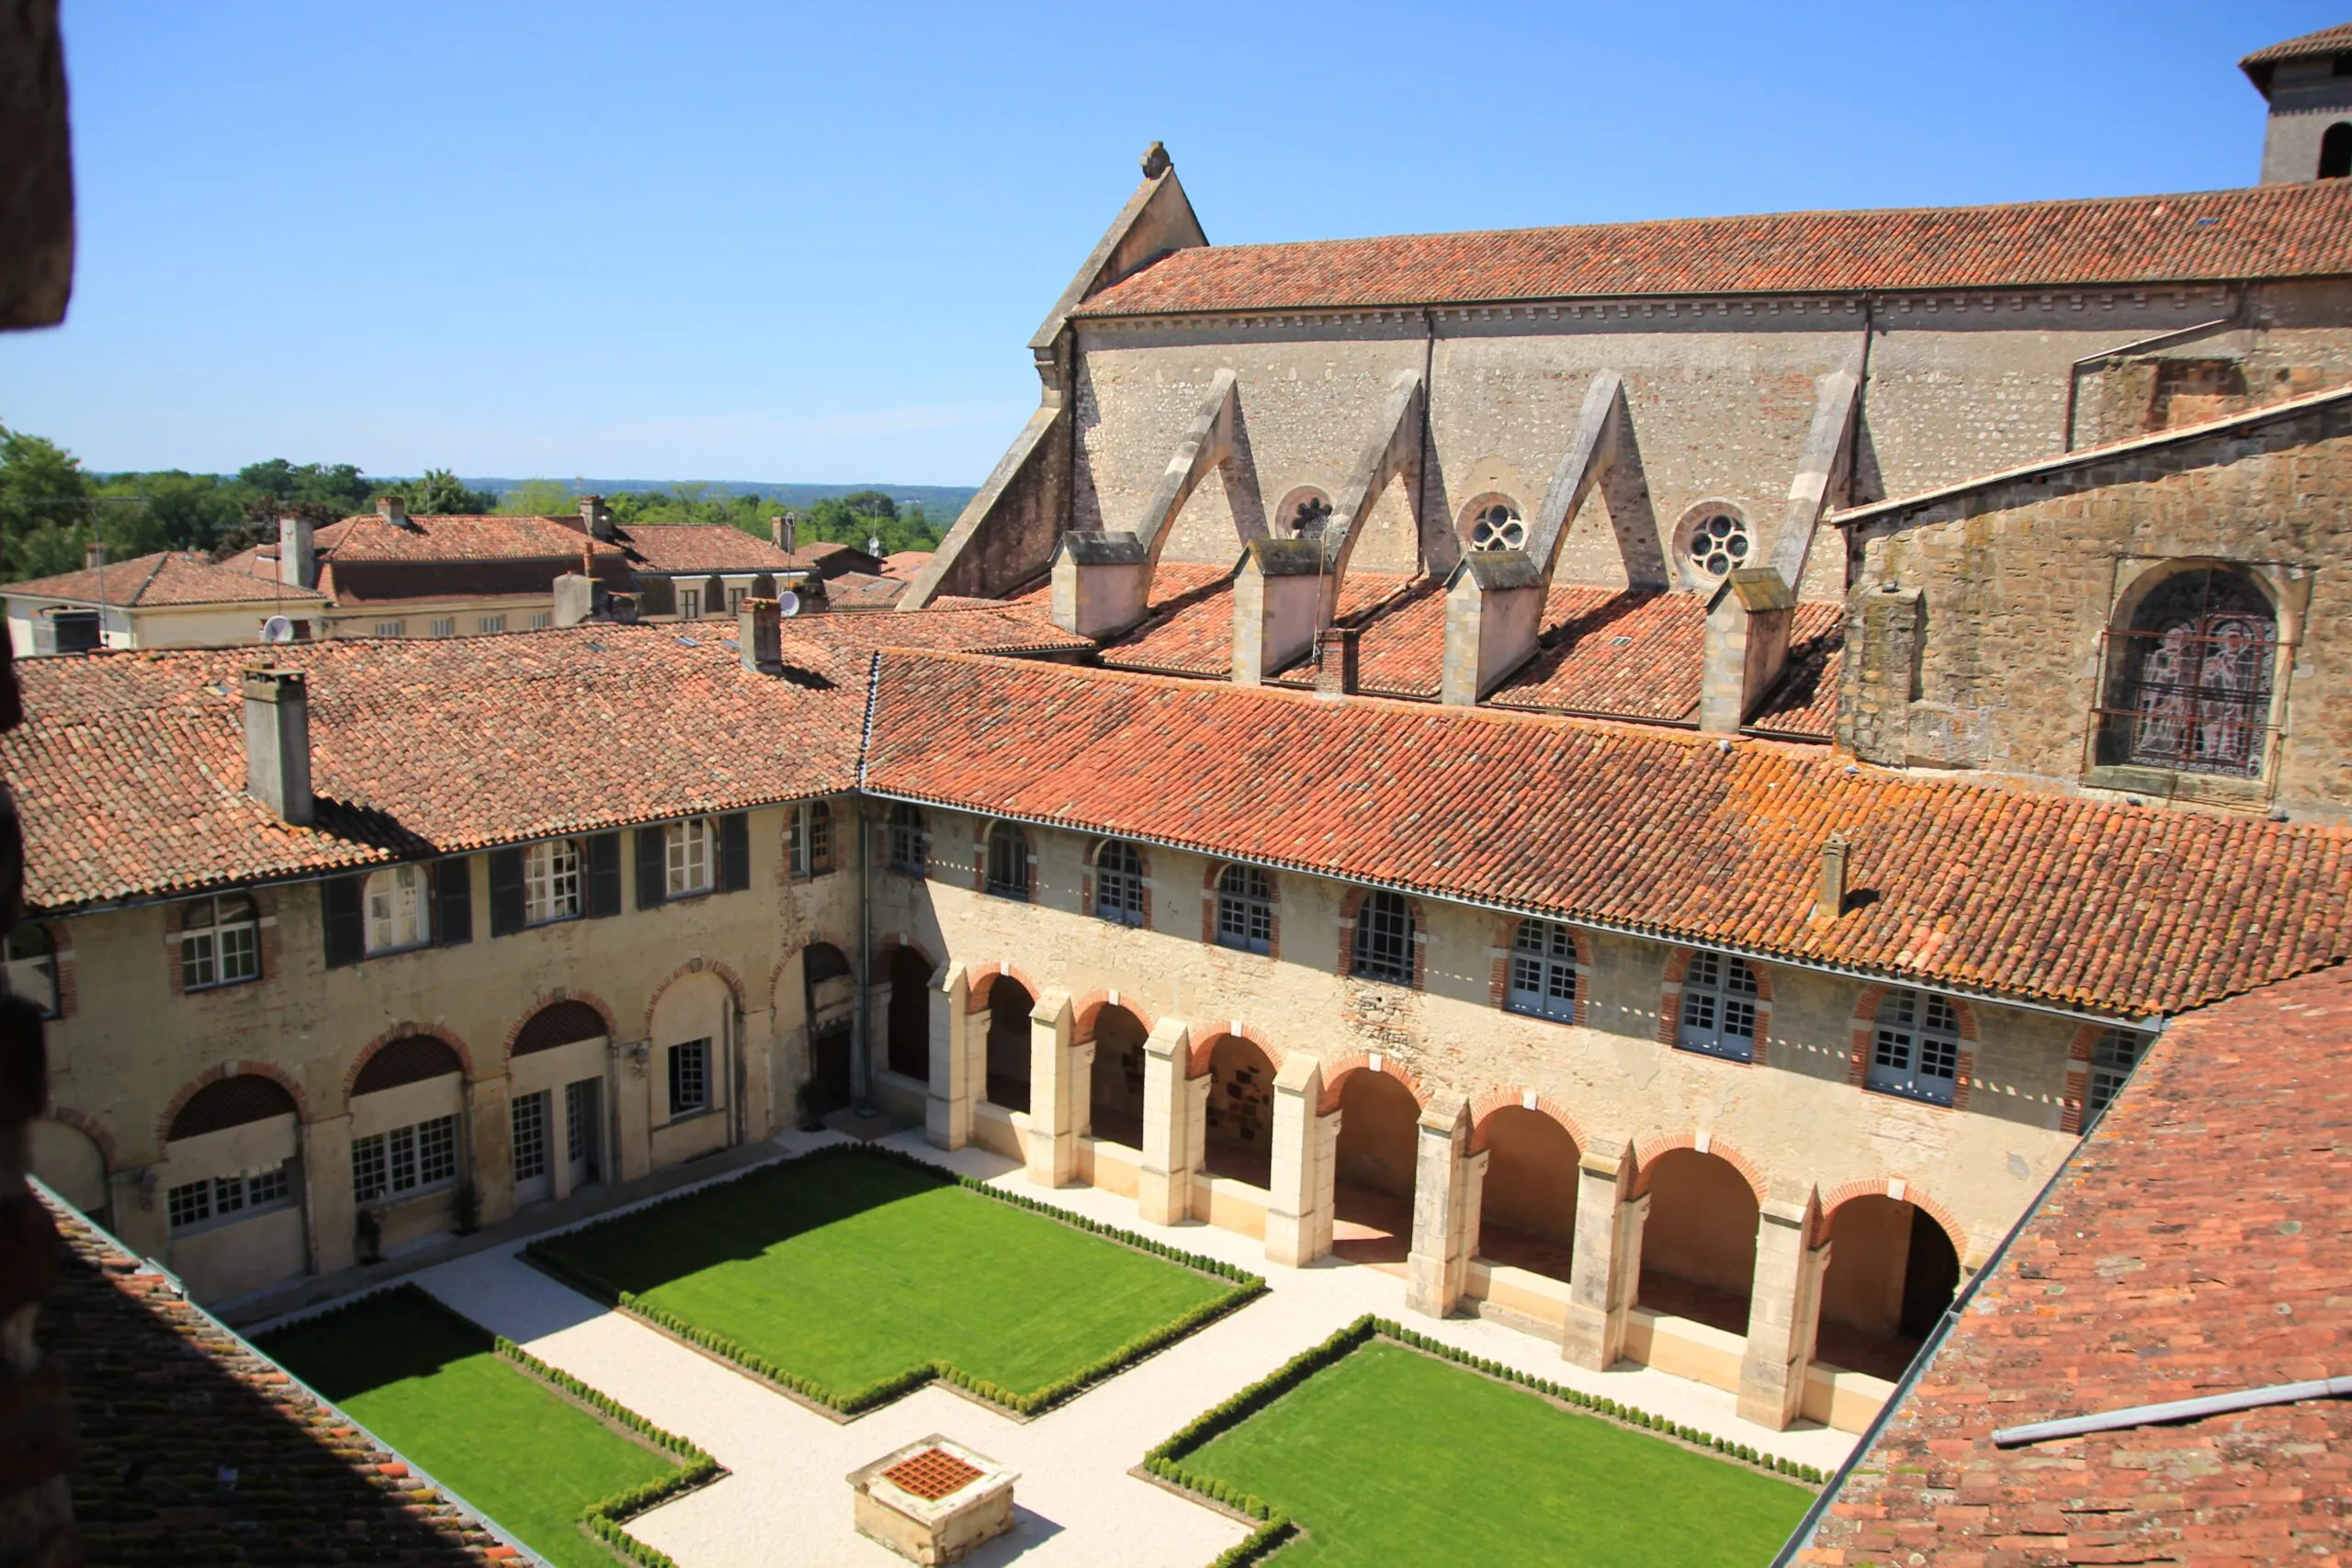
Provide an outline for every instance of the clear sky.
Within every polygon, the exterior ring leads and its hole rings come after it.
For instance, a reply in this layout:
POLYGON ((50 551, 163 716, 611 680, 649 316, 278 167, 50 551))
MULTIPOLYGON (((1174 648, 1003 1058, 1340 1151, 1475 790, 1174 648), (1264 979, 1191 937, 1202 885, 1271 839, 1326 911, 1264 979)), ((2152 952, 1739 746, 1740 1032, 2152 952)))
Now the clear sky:
POLYGON ((2135 4, 1583 4, 1040 6, 458 0, 64 0, 80 209, 80 266, 65 327, 0 339, 0 423, 61 439, 94 467, 225 470, 261 457, 356 462, 370 472, 977 484, 1036 401, 1025 340, 1137 180, 1136 154, 1162 138, 1213 241, 1227 243, 1808 208, 1939 204, 2208 188, 2254 181, 2263 105, 2233 63, 2252 48, 2346 19, 2345 11, 2299 0, 2148 0, 2135 4))

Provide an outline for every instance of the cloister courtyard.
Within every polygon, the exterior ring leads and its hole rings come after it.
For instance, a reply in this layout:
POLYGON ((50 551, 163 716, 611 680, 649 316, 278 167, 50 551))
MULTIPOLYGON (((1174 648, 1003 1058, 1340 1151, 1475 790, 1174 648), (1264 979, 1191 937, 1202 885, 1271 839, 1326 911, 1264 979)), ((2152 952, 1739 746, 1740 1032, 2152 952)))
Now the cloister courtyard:
POLYGON ((1094 1187, 1040 1190, 1011 1161, 976 1147, 943 1154, 907 1131, 865 1145, 829 1133, 781 1134, 752 1164, 544 1235, 522 1235, 251 1332, 264 1349, 531 1551, 561 1568, 667 1557, 684 1568, 800 1562, 879 1567, 899 1559, 853 1529, 848 1473, 926 1435, 941 1434, 1017 1472, 1014 1526, 966 1562, 1191 1568, 1245 1560, 1302 1564, 1739 1562, 1768 1559, 1855 1439, 1810 1423, 1779 1433, 1738 1419, 1732 1393, 1630 1363, 1599 1373, 1569 1366, 1545 1339, 1481 1318, 1411 1316, 1378 1225, 1359 1221, 1351 1243, 1308 1269, 1269 1268, 1252 1237, 1203 1224, 1149 1225, 1130 1200, 1094 1187))

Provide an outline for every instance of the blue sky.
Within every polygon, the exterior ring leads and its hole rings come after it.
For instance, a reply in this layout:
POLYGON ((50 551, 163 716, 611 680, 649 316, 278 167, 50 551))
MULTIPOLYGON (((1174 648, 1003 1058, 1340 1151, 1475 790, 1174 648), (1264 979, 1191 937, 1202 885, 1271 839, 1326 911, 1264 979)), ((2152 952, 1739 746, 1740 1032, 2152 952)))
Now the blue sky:
POLYGON ((973 6, 725 4, 64 0, 81 219, 76 298, 62 329, 0 339, 0 423, 59 438, 95 467, 224 469, 262 457, 353 462, 381 475, 447 466, 469 474, 978 483, 1036 400, 1024 342, 1136 179, 1137 152, 1164 139, 1213 242, 1226 243, 1821 207, 1935 204, 2201 188, 2252 183, 2263 132, 2261 101, 2233 63, 2251 48, 2346 19, 2321 4, 1910 5, 973 6))

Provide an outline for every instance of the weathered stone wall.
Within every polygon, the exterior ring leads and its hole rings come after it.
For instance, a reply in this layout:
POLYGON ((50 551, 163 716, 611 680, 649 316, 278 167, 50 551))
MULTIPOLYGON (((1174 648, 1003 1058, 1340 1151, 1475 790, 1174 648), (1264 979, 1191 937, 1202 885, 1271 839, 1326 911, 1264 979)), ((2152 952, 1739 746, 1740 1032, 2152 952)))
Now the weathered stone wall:
POLYGON ((1881 723, 1886 695, 1864 687, 1884 658, 1872 648, 1871 615, 1889 622, 1880 588, 1891 582, 1922 595, 1917 696, 1896 728, 1908 728, 1905 754, 1876 759, 1982 769, 2071 784, 2082 778, 2100 677, 2102 642, 2121 583, 2147 564, 2203 556, 2255 565, 2290 604, 2280 632, 2297 643, 2279 662, 2281 739, 2275 797, 2290 810, 2338 817, 2352 807, 2352 713, 2346 709, 2344 672, 2352 669, 2352 604, 2338 580, 2352 558, 2352 412, 2335 405, 2224 433, 2148 447, 2075 469, 1988 487, 1856 525, 1862 559, 1850 615, 1841 739, 1872 755, 1864 728, 1881 723), (2290 602, 2306 595, 2309 607, 2296 615, 2290 602))
MULTIPOLYGON (((847 810, 836 810, 836 873, 794 882, 784 875, 782 810, 751 813, 751 887, 638 909, 633 857, 623 847, 623 913, 490 937, 487 865, 474 858, 472 942, 372 957, 352 967, 324 968, 318 884, 261 889, 263 976, 259 981, 180 995, 166 926, 175 905, 153 906, 50 922, 61 946, 71 946, 75 997, 67 1016, 49 1025, 54 1057, 52 1116, 99 1139, 111 1156, 111 1206, 117 1230, 131 1247, 173 1262, 162 1180, 143 1190, 139 1173, 164 1157, 163 1130, 175 1100, 205 1075, 234 1063, 263 1063, 294 1086, 308 1113, 303 1132, 309 1243, 321 1273, 349 1264, 354 1254, 348 1081, 366 1046, 389 1034, 426 1032, 460 1043, 471 1065, 465 1093, 471 1175, 488 1223, 513 1210, 505 1048, 514 1028, 560 994, 601 1005, 614 1018, 616 1046, 699 1032, 649 1021, 658 998, 723 979, 740 995, 746 1055, 741 1110, 747 1136, 756 1138, 794 1119, 793 1090, 807 1074, 802 948, 828 939, 856 962, 856 842, 847 810)), ((618 1146, 605 1132, 606 1167, 627 1180, 727 1140, 724 1114, 670 1128, 660 1050, 638 1059, 616 1054, 605 1063, 606 1117, 617 1109, 618 1146)), ((419 1200, 420 1213, 389 1214, 386 1238, 447 1228, 447 1193, 419 1200)), ((731 1107, 731 1086, 723 1078, 714 1088, 731 1107)))
POLYGON ((2048 1015, 1981 1004, 1969 1010, 1977 1039, 1966 1109, 1935 1107, 1865 1091, 1853 1081, 1856 1010, 1866 999, 1859 981, 1771 964, 1763 969, 1771 995, 1764 1061, 1749 1066, 1693 1055, 1659 1043, 1671 948, 1659 942, 1589 932, 1581 1021, 1568 1025, 1504 1011, 1497 989, 1508 942, 1506 918, 1422 899, 1425 987, 1417 991, 1338 976, 1343 885, 1294 873, 1278 876, 1279 948, 1270 958, 1204 943, 1202 903, 1213 862, 1164 848, 1148 852, 1152 926, 1137 930, 1092 919, 1080 908, 1085 837, 1033 829, 1038 895, 1030 905, 978 894, 971 871, 978 818, 933 810, 930 877, 877 876, 873 914, 877 948, 902 937, 945 962, 1011 970, 1081 999, 1106 991, 1149 1021, 1176 1016, 1208 1032, 1238 1025, 1279 1052, 1310 1052, 1330 1065, 1376 1051, 1407 1066, 1426 1092, 1459 1092, 1478 1106, 1533 1091, 1574 1118, 1590 1147, 1620 1149, 1704 1131, 1770 1180, 1834 1190, 1896 1179, 1956 1215, 1980 1250, 2004 1233, 2074 1141, 2061 1129, 2068 1056, 2079 1026, 2048 1015))

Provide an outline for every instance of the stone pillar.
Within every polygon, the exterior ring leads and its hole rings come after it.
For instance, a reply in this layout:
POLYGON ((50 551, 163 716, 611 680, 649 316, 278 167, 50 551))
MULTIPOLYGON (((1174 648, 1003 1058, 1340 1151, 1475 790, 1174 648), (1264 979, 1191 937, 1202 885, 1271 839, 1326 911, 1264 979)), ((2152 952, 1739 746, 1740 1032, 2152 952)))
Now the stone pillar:
POLYGON ((558 1083, 549 1089, 546 1132, 550 1198, 559 1201, 567 1198, 572 1190, 570 1168, 570 1098, 565 1085, 558 1083))
POLYGON ((465 1089, 470 1159, 460 1179, 473 1182, 478 1202, 478 1223, 489 1225, 511 1217, 515 1208, 512 1162, 512 1126, 507 1077, 503 1074, 469 1082, 465 1089))
POLYGON ((615 1067, 609 1078, 614 1101, 613 1122, 616 1135, 609 1157, 614 1173, 607 1179, 618 1183, 637 1179, 650 1172, 653 1096, 650 1040, 615 1043, 615 1067))
POLYGON ((1203 1156, 1201 1120, 1193 1112, 1196 1100, 1187 1075, 1191 1044, 1188 1025, 1181 1020, 1163 1019, 1154 1027, 1144 1044, 1144 1107, 1137 1201, 1143 1221, 1170 1225, 1191 1219, 1193 1186, 1203 1156))
POLYGON ((1579 1160, 1578 1191, 1567 1314, 1563 1337, 1563 1359, 1589 1370, 1605 1371, 1623 1356, 1628 1315, 1638 1291, 1642 1234, 1649 1199, 1631 1193, 1636 1171, 1631 1146, 1613 1153, 1600 1149, 1586 1152, 1579 1160))
POLYGON ((1318 1058, 1296 1052, 1286 1058, 1275 1079, 1271 1153, 1270 1201, 1265 1222, 1266 1258, 1272 1263, 1300 1267, 1327 1254, 1331 1247, 1336 1146, 1340 1113, 1320 1113, 1323 1089, 1318 1058))
POLYGON ((950 963, 935 977, 930 998, 930 1077, 926 1109, 926 1136, 934 1146, 948 1150, 960 1149, 970 1141, 973 1102, 984 1093, 985 1063, 982 1059, 976 1077, 970 1040, 970 974, 965 964, 950 963))
POLYGON ((351 1171, 351 1116, 347 1113, 304 1122, 300 1129, 304 1212, 311 1271, 327 1275, 351 1267, 356 1260, 356 1208, 351 1171))
POLYGON ((1073 1009, 1068 991, 1047 987, 1037 998, 1031 1015, 1031 1082, 1027 1168, 1031 1181, 1054 1189, 1076 1180, 1076 1126, 1071 1105, 1074 1087, 1082 1096, 1087 1081, 1075 1068, 1072 1045, 1073 1009))
POLYGON ((1477 1224, 1476 1190, 1482 1184, 1485 1155, 1470 1155, 1471 1119, 1467 1103, 1459 1095, 1440 1095, 1423 1111, 1418 1124, 1413 1225, 1408 1261, 1408 1309, 1441 1319, 1453 1312, 1464 1290, 1477 1224))
POLYGON ((1815 1209, 1809 1198, 1805 1202, 1776 1198, 1760 1205, 1747 1348, 1741 1365, 1737 1408, 1741 1418, 1777 1429, 1786 1429, 1797 1417, 1813 1354, 1818 1317, 1821 1281, 1830 1256, 1829 1243, 1808 1247, 1815 1209))

